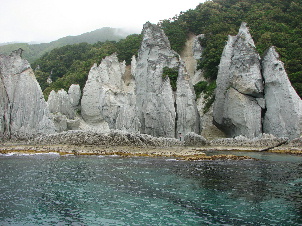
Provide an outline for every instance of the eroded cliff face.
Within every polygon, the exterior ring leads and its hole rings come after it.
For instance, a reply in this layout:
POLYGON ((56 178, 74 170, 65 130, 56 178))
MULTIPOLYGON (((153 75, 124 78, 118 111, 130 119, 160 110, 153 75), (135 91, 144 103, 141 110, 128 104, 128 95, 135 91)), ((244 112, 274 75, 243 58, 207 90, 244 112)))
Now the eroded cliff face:
POLYGON ((125 82, 124 77, 126 70, 125 62, 120 63, 115 53, 113 55, 106 57, 98 67, 96 64, 90 70, 86 84, 83 90, 83 95, 81 101, 81 113, 85 122, 93 126, 98 125, 103 125, 100 127, 105 127, 111 129, 117 129, 130 131, 134 132, 138 130, 138 121, 135 112, 136 100, 134 90, 133 81, 129 81, 125 82))
POLYGON ((175 95, 176 95, 176 103, 177 121, 176 119, 177 127, 177 132, 183 134, 184 136, 188 133, 193 132, 199 135, 200 131, 200 118, 195 99, 196 99, 195 92, 189 76, 186 71, 186 68, 183 63, 180 63, 179 72, 177 82, 177 87, 175 95))
POLYGON ((214 121, 218 127, 225 131, 228 136, 232 137, 242 135, 251 138, 259 136, 262 130, 261 117, 262 108, 258 103, 257 98, 261 98, 263 95, 263 82, 261 72, 260 57, 258 53, 256 52, 254 43, 245 23, 242 23, 238 34, 234 37, 230 36, 223 52, 219 67, 219 70, 217 78, 217 86, 214 105, 213 114, 214 121))
POLYGON ((254 43, 245 23, 242 23, 238 35, 234 36, 230 36, 222 54, 217 80, 217 85, 213 113, 213 117, 215 124, 223 130, 230 137, 242 135, 249 138, 257 137, 263 133, 267 133, 279 137, 285 137, 293 139, 301 135, 302 110, 301 105, 301 100, 290 83, 282 62, 279 60, 279 56, 274 47, 269 49, 261 60, 255 48, 254 43))
POLYGON ((79 102, 81 97, 81 93, 80 86, 74 84, 69 87, 68 93, 62 89, 57 92, 53 90, 50 94, 48 98, 48 103, 50 112, 56 128, 56 132, 60 132, 68 130, 76 130, 80 129, 81 119, 77 113, 79 109, 79 102))
POLYGON ((264 92, 265 92, 266 108, 263 125, 263 131, 266 133, 272 134, 278 137, 282 137, 283 136, 292 139, 299 137, 302 133, 302 101, 292 86, 289 80, 283 64, 279 59, 279 55, 276 51, 274 47, 271 47, 265 54, 262 61, 263 71, 263 75, 265 83, 265 87, 264 92))
POLYGON ((140 132, 152 135, 158 137, 177 137, 180 133, 184 135, 188 132, 195 132, 199 130, 199 118, 195 101, 195 95, 189 80, 187 74, 184 64, 177 53, 171 49, 168 38, 160 28, 148 22, 144 25, 143 34, 143 40, 138 55, 135 72, 136 92, 136 97, 137 115, 140 122, 140 132), (171 87, 169 77, 164 75, 163 72, 165 67, 178 69, 178 75, 176 97, 171 87))
POLYGON ((0 137, 9 138, 19 138, 24 139, 32 137, 38 134, 52 133, 55 131, 53 122, 50 118, 48 106, 44 99, 41 89, 28 62, 21 58, 22 50, 20 49, 8 56, 4 55, 0 55, 0 137))

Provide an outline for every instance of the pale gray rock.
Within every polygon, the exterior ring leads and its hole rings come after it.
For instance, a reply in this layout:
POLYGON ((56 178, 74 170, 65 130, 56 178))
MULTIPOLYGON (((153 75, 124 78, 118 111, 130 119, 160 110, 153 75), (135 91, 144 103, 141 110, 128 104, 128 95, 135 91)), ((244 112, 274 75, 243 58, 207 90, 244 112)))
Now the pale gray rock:
POLYGON ((177 128, 177 133, 185 135, 190 132, 193 132, 199 135, 200 131, 200 118, 195 100, 196 98, 193 86, 188 75, 184 66, 181 62, 179 68, 179 73, 177 81, 176 98, 177 122, 176 120, 177 128))
POLYGON ((53 122, 50 118, 48 106, 44 99, 41 89, 36 79, 33 71, 27 61, 21 58, 22 50, 20 49, 8 56, 4 55, 0 55, 0 133, 0 137, 11 138, 19 138, 26 139, 34 136, 38 134, 51 133, 55 131, 53 122))
POLYGON ((271 148, 279 146, 287 142, 288 140, 287 138, 281 137, 276 137, 271 134, 260 134, 259 136, 254 138, 250 139, 244 136, 240 135, 236 137, 232 138, 225 138, 217 139, 210 141, 210 145, 212 146, 231 147, 248 147, 257 148, 261 150, 266 149, 267 147, 271 148))
POLYGON ((75 115, 75 111, 71 103, 69 96, 65 90, 62 89, 57 92, 56 93, 53 89, 51 92, 48 98, 48 102, 50 112, 53 113, 60 113, 67 116, 68 119, 74 119, 75 115))
POLYGON ((35 138, 34 143, 41 144, 60 144, 83 145, 92 145, 115 146, 125 146, 154 147, 160 147, 181 146, 184 144, 177 139, 171 138, 153 137, 149 135, 145 134, 130 133, 123 131, 119 131, 115 130, 108 133, 100 133, 89 131, 70 131, 53 134, 46 135, 35 138))
POLYGON ((125 83, 125 77, 126 67, 125 62, 120 63, 115 53, 113 55, 106 57, 99 66, 95 64, 91 69, 88 76, 88 79, 83 90, 83 94, 81 102, 81 114, 86 123, 92 125, 99 124, 103 126, 107 124, 110 129, 121 129, 129 131, 136 131, 139 127, 135 112, 136 98, 134 92, 133 82, 127 80, 125 83))
POLYGON ((68 130, 67 121, 68 120, 66 115, 64 115, 59 112, 58 112, 54 114, 50 114, 52 115, 52 119, 54 123, 56 131, 57 132, 59 133, 64 131, 68 130))
POLYGON ((266 133, 270 133, 278 137, 286 137, 293 139, 301 136, 302 132, 302 103, 301 99, 291 85, 284 67, 283 63, 280 61, 279 56, 274 47, 271 47, 265 54, 263 58, 262 64, 263 70, 263 75, 265 82, 265 90, 266 110, 264 118, 263 127, 263 131, 266 133))
POLYGON ((135 55, 133 55, 131 61, 131 73, 134 78, 135 78, 136 64, 137 64, 135 55))
POLYGON ((201 59, 203 50, 203 48, 200 43, 199 39, 205 38, 203 34, 196 36, 192 34, 190 34, 180 55, 182 60, 185 64, 186 68, 191 80, 192 84, 195 84, 203 80, 204 80, 203 75, 203 71, 199 69, 198 71, 197 69, 197 61, 201 59))
POLYGON ((140 132, 149 134, 158 137, 175 137, 175 120, 176 114, 174 104, 173 92, 168 77, 163 78, 163 67, 178 68, 179 64, 179 56, 175 51, 171 50, 170 44, 168 38, 160 28, 148 22, 144 25, 143 32, 143 40, 138 55, 135 74, 136 88, 136 94, 137 114, 141 124, 140 128, 140 132))
POLYGON ((209 109, 209 110, 205 112, 204 110, 205 108, 205 100, 204 95, 202 92, 200 96, 197 100, 196 103, 197 103, 197 107, 200 117, 200 124, 201 136, 208 140, 211 140, 219 138, 225 138, 226 136, 213 122, 213 104, 209 109))
POLYGON ((223 124, 226 128, 225 129, 226 134, 231 137, 242 135, 247 137, 252 138, 256 137, 260 135, 262 130, 261 125, 261 113, 262 109, 261 108, 253 97, 247 95, 243 95, 233 88, 229 88, 226 94, 226 98, 225 103, 223 124))
POLYGON ((239 92, 248 95, 258 97, 262 97, 263 91, 263 81, 261 73, 260 57, 256 50, 255 45, 246 25, 246 23, 242 23, 238 33, 234 41, 233 46, 232 54, 231 63, 229 70, 231 86, 239 92))
POLYGON ((77 107, 78 105, 79 107, 81 96, 81 90, 79 85, 77 84, 72 84, 69 89, 68 92, 69 99, 72 106, 72 107, 76 109, 77 107))
POLYGON ((194 59, 199 60, 202 56, 203 50, 205 49, 201 46, 200 41, 200 39, 204 39, 205 35, 204 34, 200 34, 196 36, 193 41, 192 52, 193 50, 193 55, 194 59))
POLYGON ((263 83, 262 79, 259 54, 256 52, 254 43, 245 23, 242 24, 236 37, 230 36, 222 54, 217 79, 217 85, 213 113, 214 122, 229 136, 233 137, 235 136, 242 135, 251 138, 259 136, 262 130, 261 117, 261 107, 255 98, 261 98, 263 94, 263 83))
POLYGON ((197 134, 193 132, 190 132, 186 134, 184 138, 184 144, 187 146, 203 146, 207 144, 208 144, 207 140, 203 137, 202 136, 197 134))

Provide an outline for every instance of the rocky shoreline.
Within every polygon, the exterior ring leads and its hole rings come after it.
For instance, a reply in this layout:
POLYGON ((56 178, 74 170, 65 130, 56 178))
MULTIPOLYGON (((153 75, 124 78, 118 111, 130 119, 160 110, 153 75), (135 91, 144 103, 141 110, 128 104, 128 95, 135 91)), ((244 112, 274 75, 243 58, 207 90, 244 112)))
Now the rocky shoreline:
POLYGON ((137 156, 146 157, 170 157, 182 160, 222 160, 227 159, 234 160, 253 159, 247 156, 223 155, 216 155, 208 156, 204 152, 210 150, 219 151, 266 151, 280 153, 293 154, 302 155, 302 138, 298 138, 290 141, 284 138, 277 138, 271 135, 265 134, 258 138, 250 139, 240 136, 233 138, 226 138, 209 141, 199 135, 192 133, 187 134, 182 141, 172 138, 158 138, 143 134, 134 134, 121 131, 114 131, 107 134, 78 131, 70 131, 55 134, 40 136, 28 141, 11 141, 3 142, 0 148, 0 153, 5 154, 12 153, 27 154, 55 152, 61 155, 116 155, 124 157, 133 157, 137 156))

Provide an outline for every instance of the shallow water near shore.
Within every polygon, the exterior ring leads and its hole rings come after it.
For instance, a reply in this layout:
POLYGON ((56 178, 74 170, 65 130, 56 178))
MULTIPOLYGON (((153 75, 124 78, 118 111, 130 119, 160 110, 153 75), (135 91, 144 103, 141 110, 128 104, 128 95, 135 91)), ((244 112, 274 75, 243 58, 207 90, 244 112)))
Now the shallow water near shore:
POLYGON ((251 152, 243 154, 262 159, 258 161, 249 160, 235 161, 230 160, 222 161, 179 161, 169 158, 145 158, 141 157, 123 158, 116 156, 61 156, 53 154, 14 156, 5 155, 0 156, 0 225, 244 225, 302 225, 302 157, 267 153, 257 153, 251 152))

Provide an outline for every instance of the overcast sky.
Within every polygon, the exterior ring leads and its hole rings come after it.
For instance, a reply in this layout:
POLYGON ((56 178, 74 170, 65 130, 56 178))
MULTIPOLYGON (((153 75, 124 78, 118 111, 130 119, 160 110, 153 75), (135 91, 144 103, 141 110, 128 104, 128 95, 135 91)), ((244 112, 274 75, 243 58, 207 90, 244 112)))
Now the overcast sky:
POLYGON ((200 3, 206 0, 153 0, 149 1, 137 0, 85 0, 81 1, 75 0, 1 0, 0 5, 0 43, 17 41, 20 42, 48 42, 70 35, 77 35, 104 27, 125 28, 132 29, 139 34, 144 23, 148 21, 152 23, 156 23, 160 20, 170 18, 182 11, 193 9, 200 3))

